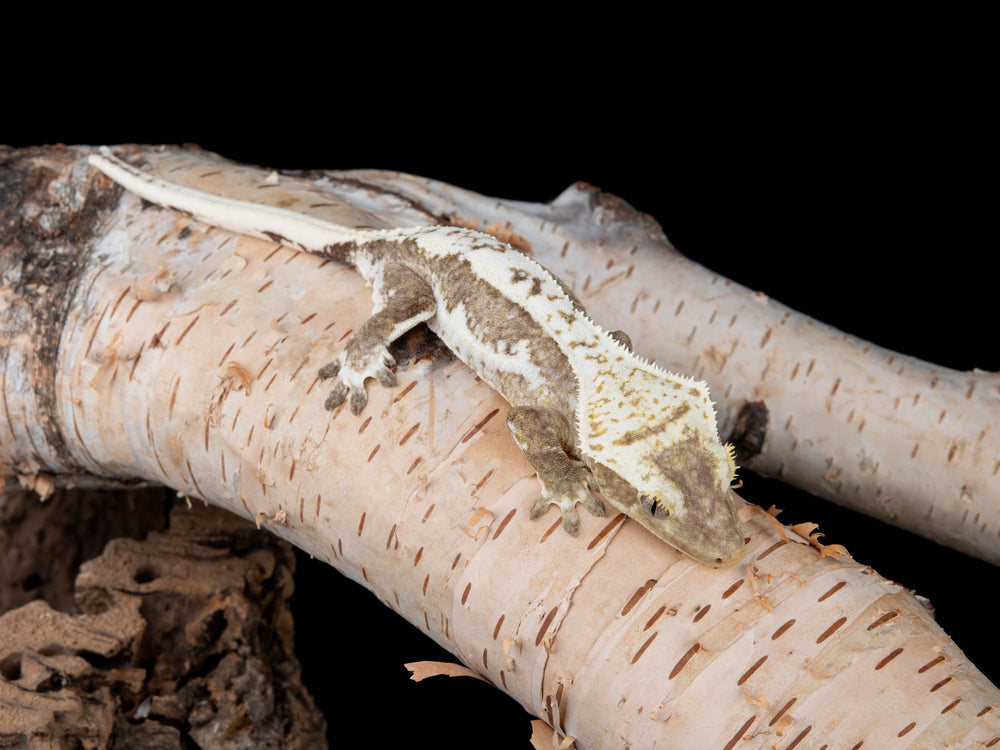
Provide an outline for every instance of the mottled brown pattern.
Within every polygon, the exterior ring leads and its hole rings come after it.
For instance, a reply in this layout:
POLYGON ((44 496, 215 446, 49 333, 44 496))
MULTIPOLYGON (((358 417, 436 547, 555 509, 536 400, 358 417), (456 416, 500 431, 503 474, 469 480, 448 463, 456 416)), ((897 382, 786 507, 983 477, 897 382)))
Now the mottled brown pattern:
MULTIPOLYGON (((445 299, 439 301, 451 312, 461 302, 467 314, 467 326, 480 343, 502 354, 501 342, 528 342, 529 361, 538 368, 544 383, 558 386, 540 393, 522 377, 514 373, 505 373, 498 377, 482 376, 513 406, 529 404, 555 407, 571 419, 575 404, 575 376, 568 360, 556 344, 524 309, 501 294, 489 283, 475 276, 467 259, 459 255, 428 259, 419 256, 411 261, 416 265, 422 262, 437 287, 450 290, 445 299)), ((455 352, 466 363, 468 353, 455 352)))
POLYGON ((690 404, 685 403, 680 405, 672 410, 669 414, 663 416, 661 420, 652 425, 644 425, 639 429, 633 430, 625 434, 620 438, 613 440, 615 445, 625 446, 646 440, 667 430, 668 426, 680 420, 690 409, 690 404))
MULTIPOLYGON (((414 272, 411 278, 396 271, 395 278, 384 278, 379 288, 383 295, 391 292, 396 303, 373 316, 356 334, 348 346, 353 350, 370 350, 379 340, 388 344, 386 336, 396 322, 408 319, 426 305, 443 305, 446 311, 453 312, 460 303, 466 312, 466 326, 481 346, 489 347, 497 354, 510 354, 503 347, 522 341, 528 347, 528 360, 540 371, 540 383, 559 385, 542 391, 520 374, 511 372, 484 372, 474 354, 452 344, 453 353, 473 368, 513 406, 529 404, 555 408, 568 417, 571 424, 575 401, 575 376, 566 357, 524 309, 501 294, 490 284, 475 275, 468 260, 460 254, 430 257, 413 239, 371 241, 361 246, 355 243, 341 243, 324 247, 324 254, 360 268, 367 264, 387 263, 395 268, 404 267, 414 272), (449 292, 435 300, 426 296, 425 289, 445 289, 449 292)), ((337 397, 331 403, 337 405, 347 397, 347 390, 338 386, 337 397)), ((540 285, 539 279, 524 274, 516 276, 520 281, 540 285)), ((339 368, 329 367, 322 370, 325 377, 333 376, 339 368)), ((427 323, 434 329, 434 319, 427 323)))

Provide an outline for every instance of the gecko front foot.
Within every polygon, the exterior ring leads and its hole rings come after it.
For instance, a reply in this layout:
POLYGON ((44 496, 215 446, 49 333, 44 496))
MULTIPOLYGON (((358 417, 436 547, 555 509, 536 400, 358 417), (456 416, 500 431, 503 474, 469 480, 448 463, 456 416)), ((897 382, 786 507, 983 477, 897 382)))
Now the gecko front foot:
POLYGON ((584 466, 579 466, 580 472, 575 479, 566 478, 574 485, 561 492, 553 491, 543 481, 543 493, 532 503, 529 515, 533 520, 543 516, 551 505, 556 505, 561 509, 563 530, 575 535, 579 529, 580 522, 576 505, 581 504, 593 515, 603 517, 606 513, 604 505, 593 493, 596 488, 590 473, 584 466))
POLYGON ((325 379, 338 376, 339 380, 331 392, 324 405, 327 410, 333 410, 349 398, 350 408, 353 414, 359 414, 367 404, 367 394, 364 382, 369 378, 374 378, 385 387, 392 387, 396 385, 396 374, 389 368, 395 365, 395 361, 385 345, 380 343, 363 347, 357 344, 357 338, 352 338, 336 360, 319 369, 319 376, 325 379))
POLYGON ((589 468, 577 456, 568 453, 572 432, 566 419, 557 411, 543 407, 517 406, 508 412, 507 423, 515 440, 536 471, 541 487, 541 495, 533 503, 530 510, 530 519, 536 519, 545 514, 551 504, 559 506, 562 514, 562 527, 573 535, 578 531, 580 523, 576 505, 581 504, 595 516, 605 516, 604 504, 594 494, 597 490, 597 484, 589 468))

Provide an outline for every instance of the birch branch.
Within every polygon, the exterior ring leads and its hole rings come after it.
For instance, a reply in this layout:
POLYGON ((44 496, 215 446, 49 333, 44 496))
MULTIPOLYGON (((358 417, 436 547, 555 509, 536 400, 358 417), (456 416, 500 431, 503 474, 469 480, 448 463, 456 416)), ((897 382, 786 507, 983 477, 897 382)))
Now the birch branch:
MULTIPOLYGON (((801 743, 880 747, 987 747, 1000 741, 1000 696, 911 595, 858 563, 826 553, 749 504, 742 508, 749 555, 738 567, 721 571, 694 564, 623 518, 583 518, 579 537, 562 534, 557 521, 530 522, 525 511, 538 490, 532 470, 506 433, 504 402, 444 350, 415 332, 394 353, 400 364, 397 389, 372 389, 366 416, 324 412, 316 371, 370 312, 369 296, 355 273, 283 247, 221 232, 122 194, 86 168, 83 151, 20 158, 15 170, 47 184, 40 192, 25 178, 22 211, 31 225, 48 212, 76 235, 55 234, 38 243, 69 270, 61 316, 45 320, 24 296, 39 280, 15 273, 16 241, 4 245, 3 367, 0 463, 20 475, 79 473, 160 482, 248 517, 360 582, 471 668, 584 747, 793 747, 801 743)), ((179 152, 154 159, 158 170, 202 189, 310 210, 342 221, 408 223, 419 210, 405 199, 383 214, 361 213, 326 183, 272 177, 197 154, 179 152)))
POLYGON ((572 285, 593 315, 627 331, 648 333, 634 336, 637 351, 667 367, 708 381, 719 408, 720 433, 737 445, 740 465, 997 565, 1000 559, 1000 374, 980 371, 959 372, 882 348, 837 330, 716 274, 676 252, 656 223, 618 199, 582 185, 572 187, 550 204, 532 204, 488 198, 431 180, 392 172, 358 171, 338 175, 346 181, 370 185, 414 201, 434 216, 478 220, 485 226, 512 227, 529 244, 534 258, 572 285))

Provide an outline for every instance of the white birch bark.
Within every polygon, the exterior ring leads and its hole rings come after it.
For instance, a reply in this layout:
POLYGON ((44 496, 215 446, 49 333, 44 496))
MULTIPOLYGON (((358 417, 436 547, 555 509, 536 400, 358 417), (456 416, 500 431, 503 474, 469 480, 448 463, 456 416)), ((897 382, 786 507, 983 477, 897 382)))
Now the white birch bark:
POLYGON ((980 371, 959 372, 879 347, 828 326, 723 277, 677 253, 656 223, 612 197, 574 186, 551 204, 530 204, 492 199, 419 177, 373 171, 349 173, 351 177, 412 198, 436 215, 465 217, 515 228, 530 244, 534 258, 572 285, 595 317, 633 334, 636 350, 668 368, 707 379, 719 408, 720 434, 733 436, 743 409, 752 404, 764 404, 769 415, 759 454, 741 461, 744 466, 994 564, 1000 564, 1000 374, 980 371))
MULTIPOLYGON (((421 350, 419 333, 405 340, 397 389, 372 388, 366 414, 326 413, 316 372, 370 312, 369 296, 355 272, 288 249, 209 228, 126 195, 94 239, 61 338, 55 387, 56 418, 66 443, 60 454, 42 449, 47 433, 33 428, 31 404, 19 411, 31 373, 18 373, 17 341, 6 352, 0 462, 24 475, 31 464, 52 472, 80 467, 99 475, 161 482, 249 517, 368 587, 386 603, 477 671, 586 748, 752 748, 776 747, 979 748, 1000 743, 1000 696, 910 594, 860 564, 821 553, 750 505, 742 507, 749 552, 743 564, 722 572, 693 563, 622 518, 584 518, 580 536, 568 537, 554 518, 531 523, 526 509, 539 490, 533 473, 506 431, 504 401, 440 349, 421 350)), ((294 206, 349 220, 330 192, 182 154, 159 167, 206 190, 294 206)), ((407 223, 414 209, 400 201, 398 215, 382 214, 388 223, 407 223)), ((80 168, 69 180, 80 186, 87 172, 80 168)))

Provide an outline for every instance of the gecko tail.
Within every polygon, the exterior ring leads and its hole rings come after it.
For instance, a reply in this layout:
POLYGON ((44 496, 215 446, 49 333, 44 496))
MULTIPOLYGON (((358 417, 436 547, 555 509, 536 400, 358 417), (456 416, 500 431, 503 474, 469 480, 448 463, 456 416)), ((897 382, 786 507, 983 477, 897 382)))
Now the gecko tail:
POLYGON ((278 243, 307 252, 336 258, 338 247, 365 241, 379 234, 379 230, 357 230, 317 218, 274 206, 239 200, 213 194, 194 188, 175 184, 145 172, 114 156, 109 148, 101 146, 100 153, 89 155, 88 162, 117 183, 146 200, 226 230, 278 243))

